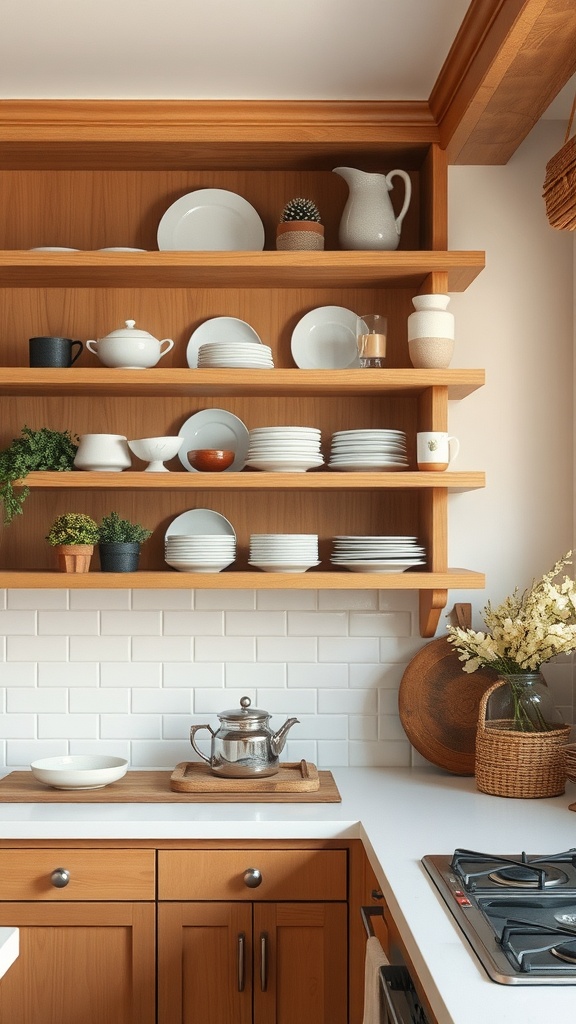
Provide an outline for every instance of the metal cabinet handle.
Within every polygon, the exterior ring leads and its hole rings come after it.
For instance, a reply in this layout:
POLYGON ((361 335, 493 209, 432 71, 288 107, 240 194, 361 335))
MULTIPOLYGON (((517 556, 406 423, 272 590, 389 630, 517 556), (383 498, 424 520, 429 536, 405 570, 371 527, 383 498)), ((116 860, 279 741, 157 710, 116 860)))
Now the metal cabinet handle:
POLYGON ((245 885, 250 888, 257 888, 262 882, 262 875, 259 869, 255 868, 248 868, 243 875, 245 885))
POLYGON ((51 882, 54 887, 61 888, 67 886, 70 880, 70 872, 66 869, 59 867, 54 870, 51 875, 51 882))
POLYGON ((260 937, 260 950, 261 954, 260 971, 261 992, 267 992, 268 961, 267 957, 268 947, 268 937, 267 933, 263 932, 260 937))
POLYGON ((245 936, 243 932, 238 935, 238 976, 237 983, 239 992, 244 991, 245 981, 245 936))

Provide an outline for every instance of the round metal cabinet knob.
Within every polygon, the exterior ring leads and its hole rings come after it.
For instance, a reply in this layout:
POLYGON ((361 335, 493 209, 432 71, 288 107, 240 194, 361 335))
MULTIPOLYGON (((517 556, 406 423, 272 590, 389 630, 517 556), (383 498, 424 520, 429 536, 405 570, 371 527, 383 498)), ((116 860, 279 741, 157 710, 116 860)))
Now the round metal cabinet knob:
POLYGON ((247 887, 252 888, 257 888, 262 882, 262 875, 259 869, 255 868, 248 868, 244 874, 244 882, 247 887))
POLYGON ((51 879, 51 883, 58 888, 63 888, 70 882, 70 873, 67 869, 61 868, 57 868, 52 872, 51 879))

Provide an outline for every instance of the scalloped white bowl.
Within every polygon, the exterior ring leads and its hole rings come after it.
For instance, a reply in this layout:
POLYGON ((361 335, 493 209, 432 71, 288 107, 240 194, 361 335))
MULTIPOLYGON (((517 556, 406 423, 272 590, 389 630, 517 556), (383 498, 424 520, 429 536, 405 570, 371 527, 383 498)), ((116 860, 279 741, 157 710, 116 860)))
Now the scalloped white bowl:
POLYGON ((128 766, 127 760, 118 757, 103 755, 73 756, 73 755, 40 759, 31 763, 30 767, 33 774, 38 781, 57 789, 92 789, 101 788, 123 777, 126 773, 128 766))

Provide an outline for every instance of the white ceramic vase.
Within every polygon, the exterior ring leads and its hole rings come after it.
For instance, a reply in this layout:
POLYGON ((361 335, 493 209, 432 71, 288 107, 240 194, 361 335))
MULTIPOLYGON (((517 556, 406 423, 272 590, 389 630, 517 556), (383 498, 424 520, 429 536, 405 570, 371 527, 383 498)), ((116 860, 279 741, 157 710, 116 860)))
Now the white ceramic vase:
POLYGON ((415 296, 412 300, 415 310, 408 318, 408 344, 411 363, 416 368, 448 368, 453 357, 455 332, 454 315, 446 310, 451 298, 447 295, 439 293, 415 296))

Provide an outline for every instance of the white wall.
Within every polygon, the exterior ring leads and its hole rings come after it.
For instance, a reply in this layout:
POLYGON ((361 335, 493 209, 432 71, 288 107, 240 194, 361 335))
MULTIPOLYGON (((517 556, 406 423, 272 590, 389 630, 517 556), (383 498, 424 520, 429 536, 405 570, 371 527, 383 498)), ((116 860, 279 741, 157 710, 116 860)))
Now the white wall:
MULTIPOLYGON (((324 767, 345 764, 409 765, 412 754, 397 715, 397 690, 406 662, 419 648, 416 596, 397 592, 109 591, 9 591, 0 599, 0 766, 21 767, 37 757, 98 750, 126 756, 134 767, 171 767, 191 756, 187 738, 191 722, 216 722, 215 713, 236 705, 243 693, 273 713, 276 727, 289 714, 300 718, 285 751, 289 760, 305 757, 324 767)), ((549 228, 541 196, 545 162, 561 145, 563 124, 542 121, 505 168, 457 167, 450 171, 450 249, 486 249, 487 268, 466 293, 453 296, 451 306, 457 318, 457 345, 453 366, 487 367, 487 386, 465 401, 450 404, 450 428, 462 440, 458 469, 487 469, 487 488, 450 498, 450 564, 487 572, 487 591, 451 593, 449 608, 458 600, 471 600, 476 624, 487 598, 497 602, 517 585, 522 589, 573 545, 572 379, 573 321, 572 236, 549 228)), ((550 667, 546 674, 569 721, 575 720, 571 663, 550 667)))

